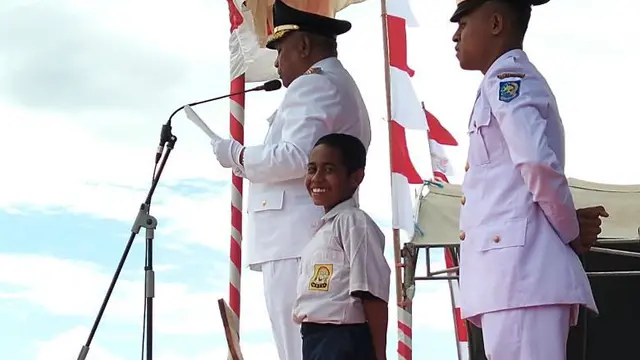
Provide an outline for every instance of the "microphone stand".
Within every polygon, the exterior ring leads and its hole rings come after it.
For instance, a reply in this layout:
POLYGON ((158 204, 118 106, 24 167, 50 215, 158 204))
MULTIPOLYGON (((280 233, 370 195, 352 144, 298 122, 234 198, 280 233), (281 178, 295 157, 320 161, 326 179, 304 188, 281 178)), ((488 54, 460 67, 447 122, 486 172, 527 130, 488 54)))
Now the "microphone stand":
MULTIPOLYGON (((155 275, 153 269, 153 248, 154 232, 157 226, 157 219, 149 214, 152 198, 169 156, 178 138, 172 134, 171 119, 185 106, 181 106, 171 114, 166 124, 162 128, 158 150, 156 154, 154 172, 150 189, 145 200, 141 205, 131 230, 131 234, 107 291, 86 342, 82 347, 78 356, 77 360, 85 360, 88 354, 89 349, 123 267, 136 236, 143 227, 146 231, 145 254, 145 299, 143 335, 144 340, 143 351, 146 347, 146 360, 152 360, 153 330, 153 301, 155 289, 155 275)), ((244 93, 263 90, 272 91, 279 89, 281 85, 280 80, 273 80, 251 89, 188 104, 190 106, 206 103, 244 93)))
POLYGON ((171 133, 171 129, 170 120, 177 111, 171 116, 167 125, 163 126, 162 137, 166 147, 165 155, 162 159, 153 176, 152 183, 145 200, 140 206, 139 210, 132 227, 130 236, 111 282, 104 298, 85 345, 83 345, 77 359, 82 360, 86 359, 91 344, 110 298, 136 236, 140 232, 141 228, 145 228, 146 232, 145 264, 144 268, 145 272, 145 312, 146 344, 146 360, 152 360, 153 330, 153 301, 155 289, 154 283, 155 277, 153 269, 153 248, 154 232, 157 226, 157 219, 150 214, 150 208, 153 195, 156 189, 169 156, 175 145, 177 137, 171 133))

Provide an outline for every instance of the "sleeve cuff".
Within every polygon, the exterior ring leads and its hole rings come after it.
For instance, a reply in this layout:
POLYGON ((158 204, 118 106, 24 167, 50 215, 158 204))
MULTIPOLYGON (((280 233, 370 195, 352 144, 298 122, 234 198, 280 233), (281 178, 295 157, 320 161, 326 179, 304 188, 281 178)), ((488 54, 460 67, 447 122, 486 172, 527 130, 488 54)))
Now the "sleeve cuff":
POLYGON ((359 293, 366 293, 373 297, 377 298, 383 301, 388 303, 389 299, 389 290, 385 291, 382 287, 378 286, 368 286, 365 284, 357 284, 350 286, 350 294, 359 293))

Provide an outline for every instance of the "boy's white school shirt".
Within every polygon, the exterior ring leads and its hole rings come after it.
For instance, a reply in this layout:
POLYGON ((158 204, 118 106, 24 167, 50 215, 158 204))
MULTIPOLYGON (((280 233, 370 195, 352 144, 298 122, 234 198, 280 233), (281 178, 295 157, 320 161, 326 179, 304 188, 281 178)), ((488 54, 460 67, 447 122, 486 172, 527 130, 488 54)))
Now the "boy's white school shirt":
POLYGON ((388 303, 390 290, 390 268, 384 256, 385 236, 370 216, 358 208, 355 199, 349 199, 339 204, 323 216, 317 225, 314 236, 302 252, 297 287, 297 296, 293 310, 293 318, 296 323, 308 322, 330 324, 358 324, 366 321, 362 300, 350 295, 356 291, 368 292, 388 303))

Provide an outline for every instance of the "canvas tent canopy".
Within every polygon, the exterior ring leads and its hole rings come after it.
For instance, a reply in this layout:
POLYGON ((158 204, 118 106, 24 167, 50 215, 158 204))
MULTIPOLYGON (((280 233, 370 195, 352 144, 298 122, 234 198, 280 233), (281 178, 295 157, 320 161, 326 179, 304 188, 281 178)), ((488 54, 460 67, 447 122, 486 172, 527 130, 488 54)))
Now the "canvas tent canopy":
MULTIPOLYGON (((450 248, 456 254, 459 244, 459 212, 463 195, 460 185, 430 183, 425 185, 419 196, 416 211, 417 230, 409 243, 405 244, 403 255, 407 269, 405 273, 405 289, 410 297, 415 280, 450 279, 455 278, 456 269, 431 271, 430 248, 450 248), (426 249, 427 275, 419 277, 414 276, 419 249, 426 249)), ((603 246, 608 243, 640 243, 640 185, 617 185, 596 183, 575 179, 569 179, 569 184, 573 195, 576 208, 603 205, 609 214, 609 218, 604 218, 599 243, 603 246)), ((596 247, 591 250, 624 256, 640 257, 640 253, 610 249, 603 247, 596 247)), ((638 271, 614 272, 607 275, 640 275, 638 271)), ((590 275, 606 275, 591 273, 590 275)))

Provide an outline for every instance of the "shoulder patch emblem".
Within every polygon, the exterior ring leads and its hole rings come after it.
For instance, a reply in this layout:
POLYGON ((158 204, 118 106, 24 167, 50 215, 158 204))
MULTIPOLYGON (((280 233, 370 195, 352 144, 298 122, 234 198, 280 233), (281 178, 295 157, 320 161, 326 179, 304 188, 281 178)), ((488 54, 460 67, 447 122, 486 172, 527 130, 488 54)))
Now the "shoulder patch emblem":
POLYGON ((333 264, 314 264, 314 272, 312 277, 308 285, 308 290, 313 291, 328 291, 331 278, 333 274, 333 264))
POLYGON ((318 67, 314 67, 309 69, 304 73, 304 75, 315 74, 321 74, 323 73, 322 68, 318 67))
POLYGON ((511 81, 503 81, 499 83, 499 100, 507 103, 518 97, 520 95, 520 91, 521 81, 519 80, 515 80, 511 81))
POLYGON ((508 78, 524 78, 526 74, 522 73, 513 73, 507 72, 505 73, 501 73, 497 75, 497 78, 501 80, 508 78))

